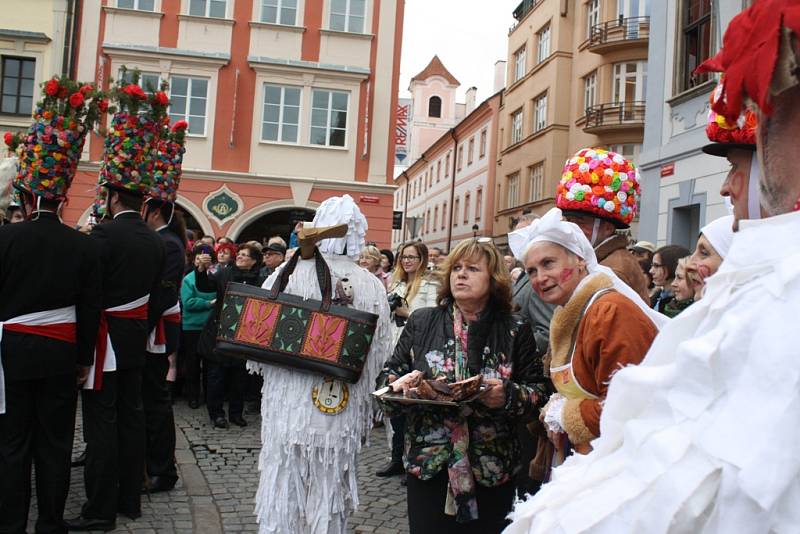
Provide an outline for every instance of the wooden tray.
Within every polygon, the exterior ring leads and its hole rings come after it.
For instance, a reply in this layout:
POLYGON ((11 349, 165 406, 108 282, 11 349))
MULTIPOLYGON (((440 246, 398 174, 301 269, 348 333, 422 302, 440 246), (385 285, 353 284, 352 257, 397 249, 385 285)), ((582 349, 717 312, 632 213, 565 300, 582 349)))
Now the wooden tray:
POLYGON ((394 393, 389 387, 385 387, 373 392, 372 395, 382 401, 395 402, 399 404, 412 405, 432 405, 457 407, 475 400, 489 388, 485 385, 481 385, 479 391, 471 396, 459 402, 451 401, 443 401, 424 399, 416 399, 404 397, 401 393, 394 393))

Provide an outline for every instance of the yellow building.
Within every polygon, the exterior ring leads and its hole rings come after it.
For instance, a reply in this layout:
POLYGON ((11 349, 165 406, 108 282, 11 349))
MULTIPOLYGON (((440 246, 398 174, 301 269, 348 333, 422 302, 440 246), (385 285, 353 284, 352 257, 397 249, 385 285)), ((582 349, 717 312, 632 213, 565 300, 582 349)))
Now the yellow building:
POLYGON ((649 26, 649 0, 523 0, 513 13, 517 23, 509 30, 507 86, 500 109, 494 234, 500 242, 522 213, 544 213, 553 205, 556 188, 564 161, 579 149, 588 146, 611 148, 636 162, 643 138, 649 26))
POLYGON ((76 41, 76 0, 16 0, 3 0, 0 21, 0 131, 26 129, 30 124, 30 117, 40 93, 39 84, 56 74, 74 74, 76 41))

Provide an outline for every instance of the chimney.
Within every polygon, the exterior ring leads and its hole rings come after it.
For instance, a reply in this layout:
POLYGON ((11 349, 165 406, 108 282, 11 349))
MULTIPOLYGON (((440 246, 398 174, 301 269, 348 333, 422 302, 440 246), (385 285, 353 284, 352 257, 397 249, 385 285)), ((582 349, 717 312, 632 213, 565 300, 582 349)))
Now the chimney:
POLYGON ((465 98, 465 115, 469 114, 469 113, 475 109, 476 105, 476 98, 477 88, 473 86, 466 91, 465 98))
POLYGON ((506 60, 499 60, 495 62, 494 73, 494 77, 493 94, 496 93, 505 87, 506 83, 505 79, 506 75, 506 60))

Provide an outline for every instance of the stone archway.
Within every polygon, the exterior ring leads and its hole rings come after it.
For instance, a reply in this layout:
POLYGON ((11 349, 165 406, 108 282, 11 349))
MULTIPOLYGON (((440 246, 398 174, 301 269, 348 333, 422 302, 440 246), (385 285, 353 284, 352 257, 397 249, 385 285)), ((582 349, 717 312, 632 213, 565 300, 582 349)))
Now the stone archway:
POLYGON ((306 202, 306 206, 297 206, 292 200, 281 200, 263 204, 255 207, 238 217, 228 231, 228 236, 236 242, 241 242, 249 240, 255 240, 260 241, 273 235, 279 235, 287 241, 293 228, 292 220, 312 220, 315 209, 320 205, 315 202, 306 202))

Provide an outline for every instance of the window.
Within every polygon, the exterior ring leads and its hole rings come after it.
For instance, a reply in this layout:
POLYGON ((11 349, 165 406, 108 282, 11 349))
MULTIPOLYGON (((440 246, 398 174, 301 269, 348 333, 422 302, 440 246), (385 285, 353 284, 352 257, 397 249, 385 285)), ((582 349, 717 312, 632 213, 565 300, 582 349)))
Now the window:
POLYGON ((639 156, 641 150, 642 144, 629 144, 618 144, 610 145, 608 148, 609 151, 615 152, 621 155, 630 161, 634 162, 634 163, 638 162, 639 156))
POLYGON ((133 9, 147 11, 154 11, 154 0, 117 0, 117 7, 120 8, 133 9))
POLYGON ((450 157, 451 152, 448 152, 445 159, 445 178, 449 177, 450 157))
POLYGON ((546 127, 547 123, 547 94, 545 93, 536 98, 534 101, 534 132, 540 131, 546 127))
POLYGON ((426 213, 425 224, 425 232, 429 234, 432 230, 433 226, 433 222, 431 219, 431 212, 430 208, 428 208, 426 213))
MULTIPOLYGON (((640 25, 643 21, 645 17, 649 17, 650 13, 650 0, 618 0, 617 6, 618 8, 618 19, 622 27, 624 25, 625 39, 638 39, 640 36, 640 25)), ((694 4, 699 3, 697 0, 689 0, 694 4)))
POLYGON ((514 74, 513 78, 514 82, 518 81, 525 75, 526 71, 526 46, 523 46, 514 53, 514 74))
POLYGON ((468 165, 471 165, 473 161, 474 157, 474 148, 475 142, 474 135, 469 141, 468 147, 467 162, 468 165))
POLYGON ((443 205, 441 223, 441 230, 445 230, 446 228, 447 212, 447 205, 446 201, 443 205))
POLYGON ((222 18, 226 18, 227 12, 227 0, 189 0, 189 14, 193 16, 207 17, 222 18))
POLYGON ((511 119, 511 145, 515 144, 521 141, 522 137, 522 128, 523 112, 522 107, 512 114, 511 119))
POLYGON ((469 218, 470 203, 471 197, 470 193, 469 192, 465 194, 464 213, 463 221, 465 225, 468 224, 469 218))
POLYGON ((194 78, 178 76, 172 76, 170 83, 170 118, 174 121, 183 119, 189 123, 188 133, 203 136, 206 131, 206 111, 208 95, 208 80, 203 78, 194 78))
POLYGON ((442 102, 440 97, 436 96, 432 96, 429 100, 428 111, 428 117, 441 118, 441 110, 442 102))
POLYGON ((685 0, 682 4, 683 27, 682 32, 683 73, 680 90, 684 91, 710 79, 710 74, 706 73, 696 76, 692 74, 699 64, 711 55, 711 22, 712 0, 685 0))
POLYGON ((596 105, 597 85, 597 71, 593 71, 593 72, 584 77, 584 114, 588 114, 588 110, 592 108, 596 105))
MULTIPOLYGON (((161 79, 159 73, 147 72, 140 72, 139 81, 138 83, 146 93, 150 94, 161 89, 161 79)), ((133 71, 129 70, 125 70, 123 73, 122 69, 119 74, 119 78, 128 83, 133 83, 133 71)))
POLYGON ((508 176, 507 197, 507 208, 512 208, 518 205, 519 174, 518 172, 508 176))
POLYGON ((544 199, 544 163, 540 162, 528 168, 529 172, 530 187, 529 196, 529 201, 534 202, 544 199))
POLYGON ((437 205, 434 210, 434 218, 433 218, 431 226, 432 226, 432 231, 436 231, 437 222, 439 221, 439 206, 437 205))
POLYGON ((594 28, 600 24, 600 11, 599 0, 590 0, 587 4, 587 19, 586 36, 591 39, 594 35, 594 28))
POLYGON ((346 140, 347 114, 349 95, 345 92, 341 92, 315 89, 312 92, 312 109, 310 142, 315 145, 344 147, 346 140))
POLYGON ((261 140, 266 141, 277 141, 289 143, 298 143, 301 89, 294 87, 287 87, 264 84, 264 103, 261 140))
POLYGON ((440 159, 437 163, 436 182, 439 183, 441 176, 441 161, 440 159))
POLYGON ((427 191, 427 190, 429 186, 429 180, 428 173, 426 172, 423 177, 422 181, 423 185, 423 191, 427 191))
POLYGON ((550 54, 550 25, 548 24, 537 33, 537 64, 542 63, 550 54))
POLYGON ((479 222, 481 218, 482 206, 482 188, 478 188, 476 192, 476 197, 475 220, 479 222))
POLYGON ((454 201, 453 216, 453 225, 454 227, 458 226, 458 215, 460 207, 460 201, 459 197, 456 197, 454 201))
POLYGON ((457 159, 458 157, 457 166, 457 170, 459 171, 462 169, 463 165, 463 146, 459 146, 458 148, 457 146, 457 159))
POLYGON ((297 4, 297 0, 262 0, 261 22, 288 25, 296 25, 297 4))
POLYGON ((32 111, 35 73, 35 59, 2 57, 2 99, 0 105, 0 113, 20 115, 30 115, 32 111))
POLYGON ((364 33, 364 28, 366 5, 366 0, 331 0, 330 25, 330 30, 344 31, 356 33, 364 33))
POLYGON ((642 109, 646 99, 647 65, 645 61, 638 62, 613 64, 613 93, 614 103, 621 105, 620 116, 623 121, 643 121, 643 115, 642 109))
POLYGON ((481 158, 485 157, 486 151, 487 134, 487 130, 485 129, 481 132, 480 137, 479 154, 479 158, 481 158))

